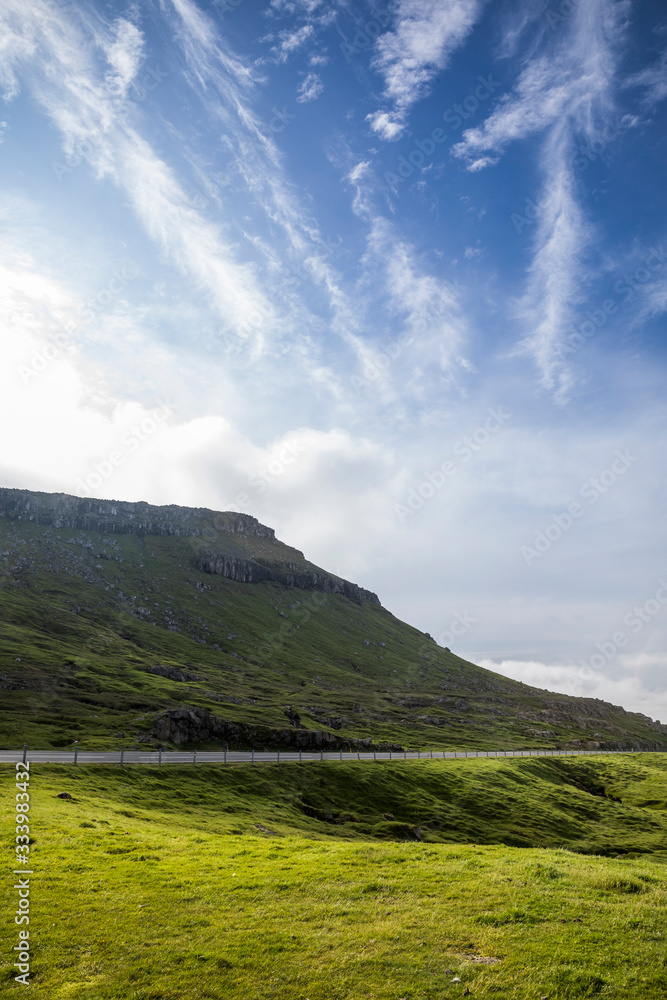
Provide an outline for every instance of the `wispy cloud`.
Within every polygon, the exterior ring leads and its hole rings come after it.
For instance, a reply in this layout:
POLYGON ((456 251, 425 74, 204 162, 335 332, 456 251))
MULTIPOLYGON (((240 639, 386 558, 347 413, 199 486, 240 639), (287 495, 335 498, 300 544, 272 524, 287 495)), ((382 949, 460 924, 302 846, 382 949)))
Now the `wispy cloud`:
POLYGON ((573 165, 575 138, 595 139, 606 125, 613 110, 617 70, 617 46, 624 34, 627 5, 609 0, 597 0, 592 8, 579 6, 554 40, 548 35, 549 52, 533 56, 524 69, 513 92, 502 99, 481 127, 465 131, 463 140, 452 149, 455 156, 465 160, 469 170, 475 172, 494 165, 510 143, 545 132, 541 158, 544 183, 537 207, 538 217, 527 289, 516 310, 528 331, 519 348, 534 357, 546 388, 553 389, 560 399, 566 399, 574 380, 563 351, 563 339, 572 316, 573 303, 580 297, 582 262, 593 231, 578 203, 573 165))
MULTIPOLYGON (((368 311, 381 310, 386 317, 391 336, 406 349, 400 351, 401 363, 392 369, 388 367, 373 377, 374 391, 387 401, 396 398, 395 381, 400 379, 403 395, 424 399, 428 396, 437 408, 439 402, 428 377, 428 369, 436 368, 436 383, 451 381, 467 363, 461 355, 468 333, 458 291, 444 279, 429 271, 410 242, 397 233, 392 222, 382 215, 375 205, 375 183, 370 165, 362 160, 349 171, 348 180, 354 193, 353 211, 367 226, 367 251, 363 257, 359 285, 365 291, 368 311)), ((360 340, 358 347, 362 370, 373 366, 379 344, 360 340)))
POLYGON ((667 48, 655 63, 641 71, 628 77, 625 83, 626 87, 642 87, 646 89, 645 104, 649 106, 655 105, 667 97, 667 48))
POLYGON ((324 87, 320 77, 315 73, 309 73, 299 86, 297 93, 297 101, 300 103, 306 103, 317 99, 323 91, 324 87))
POLYGON ((395 17, 395 27, 378 38, 371 65, 384 77, 384 96, 391 107, 369 114, 368 119, 372 129, 384 140, 394 140, 402 134, 409 109, 428 92, 429 83, 437 73, 445 67, 453 51, 461 45, 479 17, 483 6, 483 0, 399 0, 395 17))
POLYGON ((107 80, 109 88, 122 96, 126 94, 130 85, 134 80, 143 60, 144 40, 143 36, 136 26, 123 18, 119 18, 113 26, 114 37, 112 41, 105 46, 107 59, 111 67, 107 80))

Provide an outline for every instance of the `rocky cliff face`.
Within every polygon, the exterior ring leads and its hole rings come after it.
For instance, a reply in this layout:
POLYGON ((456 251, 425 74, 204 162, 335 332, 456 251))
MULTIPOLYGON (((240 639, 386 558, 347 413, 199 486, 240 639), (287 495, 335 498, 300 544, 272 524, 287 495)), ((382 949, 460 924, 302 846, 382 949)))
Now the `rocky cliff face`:
POLYGON ((196 559, 195 564, 198 569, 243 583, 254 583, 264 581, 276 582, 286 586, 304 590, 314 590, 332 594, 341 594, 360 604, 365 600, 380 604, 377 595, 342 579, 319 572, 299 572, 297 564, 267 564, 261 561, 252 561, 238 558, 219 553, 204 553, 196 559))
POLYGON ((276 537, 273 529, 266 527, 250 515, 212 511, 205 508, 191 508, 176 506, 156 506, 143 502, 111 501, 77 497, 65 494, 52 494, 0 488, 0 515, 14 521, 34 522, 41 525, 90 531, 107 535, 120 534, 197 537, 211 531, 211 525, 218 531, 232 535, 272 540, 276 537))

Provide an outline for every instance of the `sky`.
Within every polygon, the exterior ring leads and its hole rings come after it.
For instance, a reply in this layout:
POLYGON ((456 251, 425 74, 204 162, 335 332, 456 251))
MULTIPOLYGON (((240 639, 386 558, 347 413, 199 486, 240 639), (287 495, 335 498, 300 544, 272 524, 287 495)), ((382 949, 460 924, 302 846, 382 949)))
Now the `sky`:
POLYGON ((656 0, 393 0, 110 0, 4 0, 0 6, 0 370, 0 485, 87 496, 242 511, 256 517, 317 564, 376 592, 387 609, 467 659, 538 687, 608 700, 667 722, 667 555, 665 549, 665 413, 667 12, 656 0))

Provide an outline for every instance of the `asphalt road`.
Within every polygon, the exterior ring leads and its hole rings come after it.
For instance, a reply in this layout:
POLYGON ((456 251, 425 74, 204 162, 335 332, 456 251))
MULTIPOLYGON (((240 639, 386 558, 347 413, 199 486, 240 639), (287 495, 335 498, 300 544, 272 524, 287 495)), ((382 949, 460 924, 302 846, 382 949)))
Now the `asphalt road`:
MULTIPOLYGON (((50 750, 32 750, 28 748, 25 752, 25 760, 32 763, 93 764, 140 764, 149 765, 186 764, 279 763, 317 761, 329 761, 408 760, 523 757, 595 755, 614 753, 639 753, 648 751, 604 750, 584 750, 446 751, 357 752, 340 751, 319 753, 292 751, 268 752, 236 751, 216 752, 206 751, 138 750, 88 751, 84 749, 50 750)), ((9 764, 24 761, 24 750, 2 750, 0 754, 0 763, 9 764)))

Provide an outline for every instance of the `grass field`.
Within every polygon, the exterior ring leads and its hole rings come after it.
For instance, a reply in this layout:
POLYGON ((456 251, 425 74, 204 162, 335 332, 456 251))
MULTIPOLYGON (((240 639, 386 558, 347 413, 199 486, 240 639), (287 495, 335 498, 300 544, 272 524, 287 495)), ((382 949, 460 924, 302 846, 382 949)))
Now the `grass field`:
MULTIPOLYGON (((580 760, 477 760, 263 766, 142 768, 33 766, 30 785, 32 852, 31 903, 32 995, 53 1000, 356 1000, 430 1000, 461 996, 556 1000, 576 997, 659 998, 666 997, 667 758, 652 754, 580 760)), ((6 882, 0 996, 16 996, 25 988, 13 982, 14 900, 6 882)), ((2 824, 8 871, 13 863, 14 768, 2 767, 2 824)))

